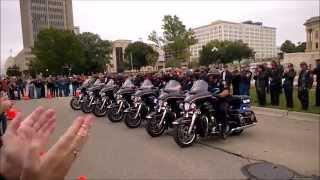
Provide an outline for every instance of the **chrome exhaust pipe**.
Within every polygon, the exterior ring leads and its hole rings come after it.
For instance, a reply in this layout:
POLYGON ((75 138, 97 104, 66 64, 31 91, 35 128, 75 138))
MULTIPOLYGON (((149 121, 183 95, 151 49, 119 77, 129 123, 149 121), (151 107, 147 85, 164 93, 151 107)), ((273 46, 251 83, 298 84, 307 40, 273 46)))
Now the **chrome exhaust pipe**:
POLYGON ((232 133, 235 131, 239 131, 245 129, 256 125, 258 123, 254 123, 247 125, 235 128, 231 129, 229 133, 231 134, 232 133))

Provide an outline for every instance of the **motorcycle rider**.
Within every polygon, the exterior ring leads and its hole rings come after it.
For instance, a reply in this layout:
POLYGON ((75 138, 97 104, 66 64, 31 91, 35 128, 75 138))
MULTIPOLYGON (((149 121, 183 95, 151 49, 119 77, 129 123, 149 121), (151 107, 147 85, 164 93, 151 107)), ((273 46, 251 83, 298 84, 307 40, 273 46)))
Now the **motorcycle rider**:
POLYGON ((230 95, 230 85, 227 81, 223 81, 221 78, 220 73, 218 70, 214 70, 208 73, 208 88, 209 92, 212 92, 218 99, 217 106, 216 104, 217 116, 217 120, 222 124, 222 128, 221 137, 225 139, 229 130, 229 127, 227 123, 229 117, 228 116, 228 111, 229 107, 228 100, 227 100, 230 95))

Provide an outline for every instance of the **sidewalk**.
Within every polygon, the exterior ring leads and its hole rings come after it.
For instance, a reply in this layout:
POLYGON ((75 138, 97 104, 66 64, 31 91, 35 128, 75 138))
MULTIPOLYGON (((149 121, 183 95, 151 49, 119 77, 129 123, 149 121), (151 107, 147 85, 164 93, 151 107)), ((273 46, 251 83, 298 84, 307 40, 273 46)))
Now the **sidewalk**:
POLYGON ((319 120, 320 123, 320 114, 306 113, 291 111, 279 109, 269 108, 260 107, 252 106, 252 110, 258 115, 264 115, 276 117, 289 119, 298 120, 308 120, 310 121, 319 120))

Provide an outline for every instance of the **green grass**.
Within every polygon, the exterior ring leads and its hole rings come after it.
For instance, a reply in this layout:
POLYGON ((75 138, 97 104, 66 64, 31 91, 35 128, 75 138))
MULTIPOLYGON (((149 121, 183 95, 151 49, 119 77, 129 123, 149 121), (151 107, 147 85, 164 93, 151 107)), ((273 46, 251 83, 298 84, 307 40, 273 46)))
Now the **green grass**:
MULTIPOLYGON (((272 106, 270 102, 270 94, 267 94, 267 105, 264 107, 272 108, 289 110, 290 111, 294 111, 303 112, 320 114, 320 107, 316 107, 315 104, 315 89, 311 89, 309 92, 309 109, 306 111, 302 110, 300 102, 298 98, 298 96, 297 89, 294 89, 293 99, 294 107, 292 108, 287 108, 286 106, 286 102, 284 92, 280 94, 280 102, 279 106, 272 106)), ((256 92, 255 88, 251 88, 250 93, 251 98, 252 102, 252 105, 257 106, 259 106, 258 101, 256 96, 256 92)))

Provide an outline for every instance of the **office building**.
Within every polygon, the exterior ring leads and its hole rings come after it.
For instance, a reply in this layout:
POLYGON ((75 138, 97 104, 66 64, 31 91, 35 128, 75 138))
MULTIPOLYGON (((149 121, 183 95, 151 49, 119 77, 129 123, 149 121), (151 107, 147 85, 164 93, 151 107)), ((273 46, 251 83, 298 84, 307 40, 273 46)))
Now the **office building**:
POLYGON ((263 26, 261 22, 257 22, 247 21, 240 23, 231 22, 219 20, 211 23, 211 24, 199 27, 193 29, 195 37, 197 43, 190 47, 191 60, 199 58, 199 52, 205 44, 213 40, 218 40, 222 41, 225 40, 234 41, 241 40, 249 46, 255 53, 255 58, 258 59, 272 58, 277 56, 276 43, 276 28, 272 27, 263 26))
MULTIPOLYGON (((8 58, 9 61, 14 59, 14 63, 19 67, 20 71, 28 70, 28 64, 35 56, 32 54, 31 49, 33 46, 39 32, 43 29, 49 28, 50 27, 63 30, 74 30, 73 23, 73 19, 72 0, 20 0, 20 7, 21 19, 23 42, 23 49, 13 58, 8 58)), ((13 63, 8 62, 9 65, 13 63)))

